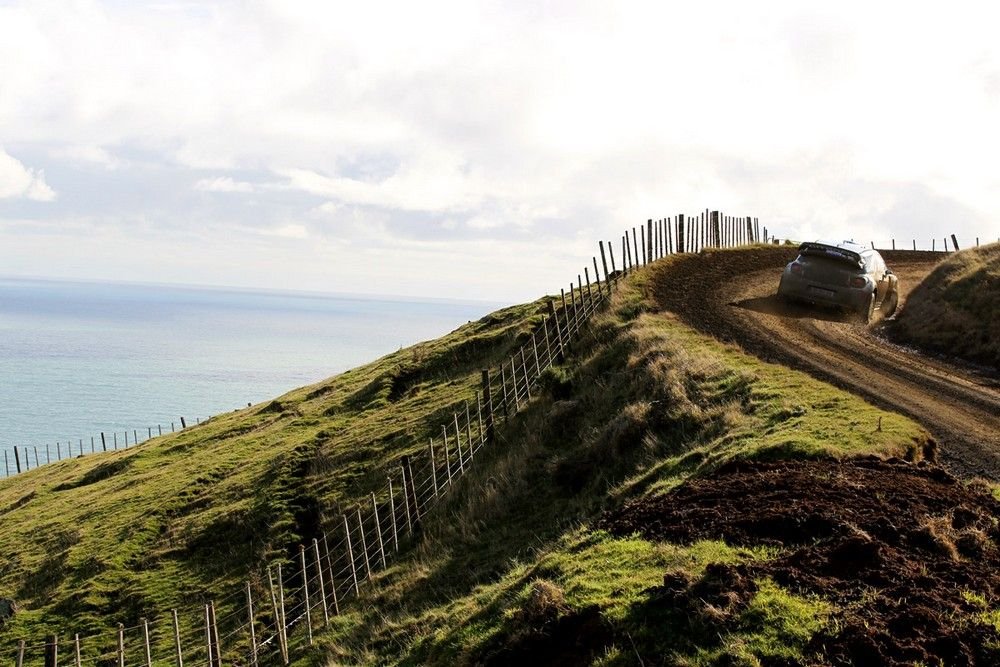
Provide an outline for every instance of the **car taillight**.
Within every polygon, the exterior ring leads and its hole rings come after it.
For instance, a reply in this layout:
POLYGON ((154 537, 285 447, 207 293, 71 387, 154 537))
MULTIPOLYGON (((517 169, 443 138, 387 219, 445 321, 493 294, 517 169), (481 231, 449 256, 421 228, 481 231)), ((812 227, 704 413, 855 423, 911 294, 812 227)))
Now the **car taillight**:
POLYGON ((803 266, 797 262, 793 262, 790 266, 790 270, 792 274, 798 275, 802 275, 804 271, 803 266))
POLYGON ((862 288, 868 285, 867 280, 864 276, 856 276, 851 278, 849 285, 854 288, 862 288))

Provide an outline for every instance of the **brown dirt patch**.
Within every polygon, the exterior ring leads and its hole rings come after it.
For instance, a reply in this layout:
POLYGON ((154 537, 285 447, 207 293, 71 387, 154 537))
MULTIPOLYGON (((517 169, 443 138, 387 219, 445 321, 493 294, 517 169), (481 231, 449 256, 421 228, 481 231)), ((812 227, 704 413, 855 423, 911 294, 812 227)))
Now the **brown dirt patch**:
MULTIPOLYGON (((733 463, 705 477, 692 479, 668 495, 640 499, 606 515, 599 525, 619 536, 638 533, 649 539, 685 543, 703 539, 722 539, 731 544, 780 546, 783 554, 773 560, 712 568, 705 578, 713 582, 715 598, 737 605, 747 598, 749 582, 768 576, 791 590, 818 594, 838 605, 838 617, 831 630, 814 638, 810 648, 820 661, 835 664, 1000 664, 1000 633, 975 618, 985 610, 962 594, 969 591, 983 597, 993 609, 1000 600, 999 503, 986 493, 964 486, 941 468, 892 460, 867 459, 838 462, 733 463)), ((680 582, 668 574, 661 595, 679 600, 705 595, 693 590, 706 582, 680 582)))

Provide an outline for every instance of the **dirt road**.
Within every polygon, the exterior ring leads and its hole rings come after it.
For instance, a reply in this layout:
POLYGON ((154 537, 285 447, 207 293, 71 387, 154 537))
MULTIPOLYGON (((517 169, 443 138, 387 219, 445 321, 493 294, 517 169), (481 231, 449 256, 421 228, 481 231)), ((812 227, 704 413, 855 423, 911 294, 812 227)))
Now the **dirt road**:
MULTIPOLYGON (((891 322, 867 326, 854 323, 837 313, 779 303, 774 297, 782 267, 795 256, 794 248, 772 247, 684 256, 657 268, 654 287, 661 308, 674 312, 691 326, 724 340, 734 341, 760 357, 795 367, 856 393, 882 407, 905 414, 924 425, 939 443, 941 464, 962 477, 980 476, 1000 482, 1000 377, 956 362, 932 358, 891 343, 886 335, 891 322)), ((925 252, 891 251, 882 254, 900 279, 902 308, 908 293, 944 255, 925 252)))

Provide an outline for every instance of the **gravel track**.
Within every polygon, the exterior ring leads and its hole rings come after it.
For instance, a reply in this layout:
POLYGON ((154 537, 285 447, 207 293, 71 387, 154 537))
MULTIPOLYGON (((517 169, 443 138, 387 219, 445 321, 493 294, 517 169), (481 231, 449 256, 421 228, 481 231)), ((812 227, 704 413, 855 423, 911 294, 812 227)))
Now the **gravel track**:
MULTIPOLYGON (((1000 380, 995 369, 980 369, 958 361, 930 357, 890 342, 892 321, 863 326, 836 312, 778 302, 775 295, 782 267, 796 256, 794 247, 761 247, 678 256, 654 268, 653 290, 661 309, 675 313, 682 321, 707 334, 736 343, 761 358, 794 367, 860 395, 875 404, 913 418, 930 431, 940 447, 940 462, 956 475, 1000 481, 1000 380)), ((900 280, 900 308, 904 308, 907 295, 945 255, 941 252, 887 251, 882 254, 900 280)))

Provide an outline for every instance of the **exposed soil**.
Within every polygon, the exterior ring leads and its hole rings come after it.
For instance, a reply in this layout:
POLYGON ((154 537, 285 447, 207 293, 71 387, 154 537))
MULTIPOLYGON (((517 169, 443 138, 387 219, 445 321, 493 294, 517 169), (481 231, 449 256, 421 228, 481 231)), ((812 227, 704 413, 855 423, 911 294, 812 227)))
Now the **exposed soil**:
POLYGON ((979 617, 986 609, 968 594, 981 595, 993 610, 1000 601, 999 503, 987 493, 965 486, 939 467, 869 459, 844 462, 825 461, 729 464, 705 477, 691 479, 668 495, 637 500, 604 516, 600 526, 619 536, 638 533, 649 539, 686 543, 701 539, 723 539, 730 544, 780 546, 782 555, 773 560, 710 567, 704 578, 693 583, 674 573, 666 573, 663 587, 650 592, 661 604, 684 608, 711 606, 723 624, 752 597, 755 582, 766 576, 791 590, 817 594, 837 604, 836 623, 812 640, 808 651, 819 663, 908 665, 913 663, 959 665, 1000 664, 1000 632, 979 617))
MULTIPOLYGON (((925 425, 940 445, 942 463, 952 472, 965 477, 980 476, 1000 482, 1000 377, 995 369, 976 368, 954 360, 929 357, 888 342, 884 334, 891 321, 869 326, 861 325, 834 311, 783 304, 774 299, 782 267, 797 254, 792 247, 772 247, 679 256, 657 267, 653 286, 660 306, 702 332, 737 343, 758 356, 798 368, 865 397, 873 403, 904 414, 925 425)), ((916 251, 886 251, 882 254, 900 280, 900 309, 904 308, 907 295, 946 254, 916 251)))

